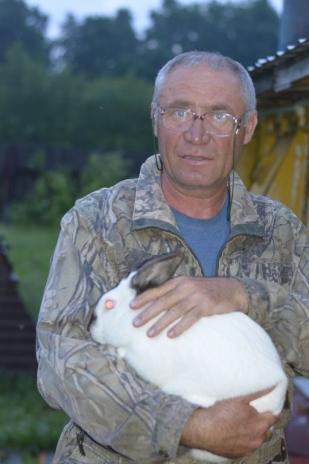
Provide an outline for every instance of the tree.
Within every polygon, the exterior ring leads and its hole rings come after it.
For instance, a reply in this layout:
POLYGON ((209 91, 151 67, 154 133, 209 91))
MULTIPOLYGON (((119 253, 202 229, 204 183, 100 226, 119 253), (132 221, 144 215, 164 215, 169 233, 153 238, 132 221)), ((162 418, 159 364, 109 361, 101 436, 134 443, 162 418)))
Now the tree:
POLYGON ((64 51, 63 57, 65 62, 75 73, 92 78, 101 75, 120 75, 126 73, 131 67, 132 61, 138 42, 131 24, 131 15, 127 9, 119 9, 115 17, 97 16, 89 16, 79 25, 72 14, 68 16, 63 26, 62 37, 60 41, 64 51))
POLYGON ((152 79, 159 68, 170 58, 179 53, 196 48, 201 48, 201 37, 200 32, 205 28, 205 19, 202 10, 202 6, 197 3, 185 6, 178 4, 176 0, 164 0, 162 4, 161 10, 151 12, 151 26, 146 30, 145 37, 139 48, 138 72, 142 74, 144 77, 152 79))
POLYGON ((199 3, 194 3, 190 5, 181 5, 175 0, 164 0, 160 11, 151 11, 151 26, 146 30, 145 37, 139 49, 139 73, 148 78, 153 78, 159 67, 168 59, 181 52, 194 49, 214 51, 218 51, 239 60, 245 66, 253 63, 259 58, 275 52, 277 43, 279 20, 278 15, 266 0, 257 0, 223 3, 213 0, 205 4, 199 3))
POLYGON ((82 96, 80 125, 77 129, 74 139, 78 146, 91 147, 102 152, 115 150, 124 153, 144 153, 144 157, 152 148, 152 137, 150 115, 150 104, 152 85, 132 75, 120 78, 101 78, 88 83, 82 96))
POLYGON ((268 0, 255 0, 251 1, 247 0, 238 4, 227 4, 225 13, 216 11, 216 2, 214 1, 209 4, 207 16, 210 25, 216 25, 217 20, 220 25, 220 29, 214 29, 211 37, 213 46, 217 48, 223 53, 228 55, 236 59, 246 66, 252 65, 257 59, 262 58, 275 53, 277 48, 279 25, 279 18, 277 13, 270 5, 268 0), (224 37, 224 40, 220 41, 220 37, 224 37))
POLYGON ((16 44, 9 48, 4 58, 4 62, 0 66, 0 137, 2 143, 24 143, 43 140, 46 135, 45 129, 46 125, 46 113, 50 98, 48 91, 48 85, 50 78, 48 71, 42 64, 31 59, 20 44, 16 44))
POLYGON ((23 0, 0 0, 0 62, 4 61, 7 50, 17 43, 22 44, 23 47, 30 56, 46 63, 48 60, 48 43, 45 34, 47 23, 47 16, 41 13, 38 8, 32 8, 27 6, 23 0))

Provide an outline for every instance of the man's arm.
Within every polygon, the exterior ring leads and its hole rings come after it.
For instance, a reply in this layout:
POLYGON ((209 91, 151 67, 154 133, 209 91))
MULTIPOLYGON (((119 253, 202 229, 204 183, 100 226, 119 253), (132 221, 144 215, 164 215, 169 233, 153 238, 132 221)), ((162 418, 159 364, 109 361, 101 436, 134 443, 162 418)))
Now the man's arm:
POLYGON ((92 313, 92 309, 102 290, 100 286, 104 275, 98 276, 92 267, 97 260, 102 268, 102 256, 97 256, 100 245, 84 217, 74 211, 65 216, 51 267, 40 312, 37 329, 38 353, 38 384, 40 392, 51 406, 63 409, 69 417, 99 443, 109 446, 134 460, 151 462, 165 457, 174 458, 178 449, 179 442, 183 427, 195 407, 179 397, 168 395, 138 377, 126 362, 118 357, 115 348, 93 342, 87 329, 92 313))
POLYGON ((280 352, 283 359, 296 371, 305 376, 309 376, 309 244, 308 233, 305 227, 299 223, 294 236, 290 238, 289 246, 294 248, 292 256, 295 271, 289 285, 284 286, 263 279, 243 278, 224 278, 176 277, 157 288, 149 290, 138 296, 131 304, 132 309, 138 309, 145 305, 149 305, 137 317, 135 324, 137 327, 156 317, 160 316, 148 331, 149 336, 155 336, 165 328, 169 327, 168 336, 177 336, 186 330, 202 317, 234 311, 241 311, 247 314, 258 323, 269 333, 280 352))
POLYGON ((276 423, 278 419, 270 413, 259 413, 248 403, 270 391, 270 390, 248 395, 230 400, 226 400, 218 402, 210 408, 204 409, 200 408, 193 412, 193 413, 187 422, 182 434, 181 443, 187 447, 206 449, 210 452, 232 459, 236 459, 251 454, 263 444, 267 440, 271 437, 272 433, 270 429, 276 423))

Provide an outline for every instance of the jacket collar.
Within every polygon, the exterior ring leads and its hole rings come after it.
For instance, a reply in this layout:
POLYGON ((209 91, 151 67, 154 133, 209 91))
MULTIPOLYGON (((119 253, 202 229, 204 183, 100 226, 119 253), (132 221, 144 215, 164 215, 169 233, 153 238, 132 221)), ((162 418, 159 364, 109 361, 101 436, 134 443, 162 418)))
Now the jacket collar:
POLYGON ((233 172, 230 176, 229 182, 230 186, 231 210, 231 235, 245 234, 263 237, 265 234, 265 226, 259 214, 258 215, 257 205, 254 201, 253 195, 246 188, 237 173, 233 172))
POLYGON ((175 232, 177 232, 177 227, 173 213, 166 202, 161 188, 160 173, 157 169, 154 156, 150 156, 142 165, 139 177, 137 181, 136 192, 133 215, 133 229, 141 229, 149 227, 157 227, 175 232))
MULTIPOLYGON (((154 156, 152 156, 143 163, 137 183, 133 215, 133 230, 142 229, 150 227, 155 227, 171 231, 177 233, 177 227, 173 213, 166 202, 161 188, 160 173, 157 169, 154 156)), ((246 189, 240 178, 236 173, 230 175, 230 192, 232 202, 231 207, 231 235, 246 234, 258 236, 263 236, 265 227, 258 214, 256 206, 253 201, 252 196, 246 189)))

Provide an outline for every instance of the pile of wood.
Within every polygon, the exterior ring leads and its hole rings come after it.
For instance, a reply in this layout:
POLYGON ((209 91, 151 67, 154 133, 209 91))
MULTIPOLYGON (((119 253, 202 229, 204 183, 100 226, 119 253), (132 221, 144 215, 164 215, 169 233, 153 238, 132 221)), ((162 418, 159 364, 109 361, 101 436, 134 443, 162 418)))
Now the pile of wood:
POLYGON ((35 325, 22 302, 17 290, 17 278, 8 259, 5 248, 2 243, 0 246, 0 369, 9 370, 13 372, 20 371, 36 370, 35 345, 35 325))

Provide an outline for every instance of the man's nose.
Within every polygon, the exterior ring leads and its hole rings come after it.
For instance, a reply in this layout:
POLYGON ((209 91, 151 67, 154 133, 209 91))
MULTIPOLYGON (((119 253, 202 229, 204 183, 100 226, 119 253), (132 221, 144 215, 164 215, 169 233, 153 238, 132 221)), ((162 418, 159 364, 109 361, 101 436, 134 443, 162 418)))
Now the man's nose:
POLYGON ((186 140, 187 141, 194 144, 203 144, 208 142, 210 137, 210 136, 205 129, 203 118, 199 116, 198 116, 193 119, 190 127, 185 131, 184 136, 186 140))

